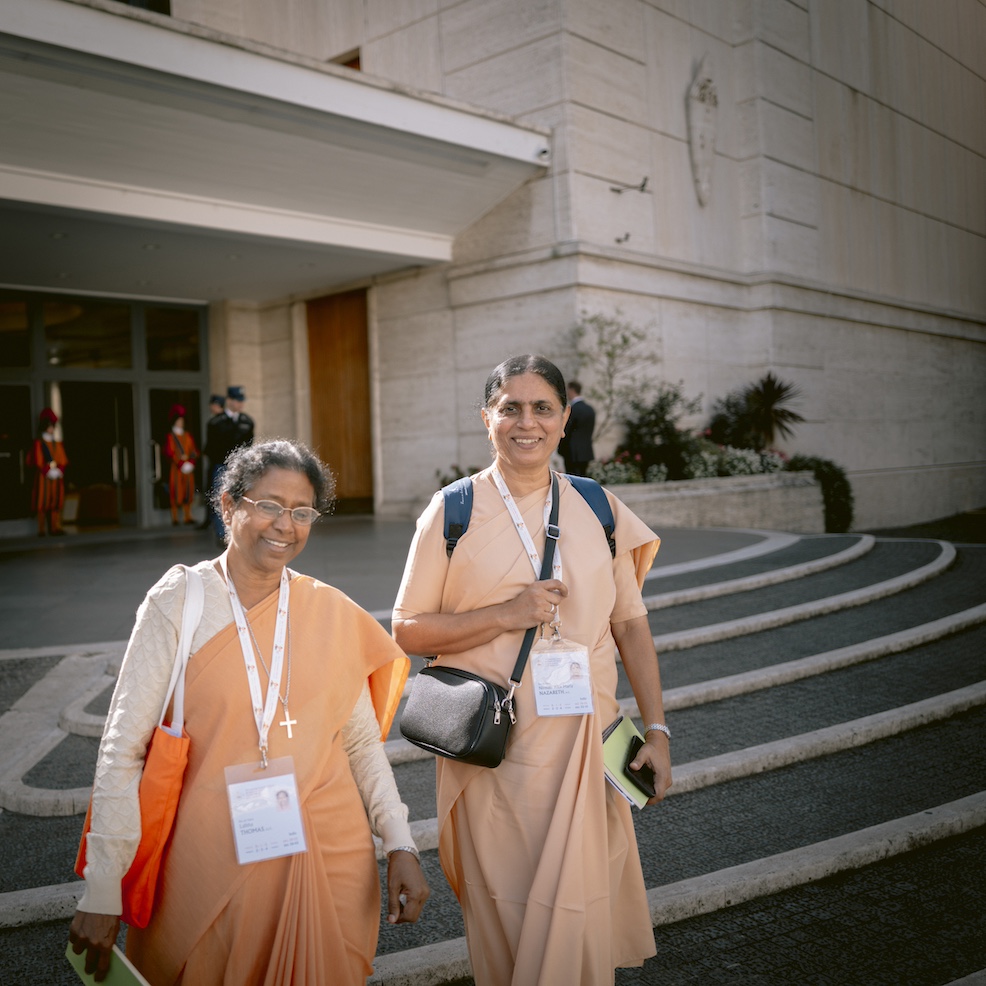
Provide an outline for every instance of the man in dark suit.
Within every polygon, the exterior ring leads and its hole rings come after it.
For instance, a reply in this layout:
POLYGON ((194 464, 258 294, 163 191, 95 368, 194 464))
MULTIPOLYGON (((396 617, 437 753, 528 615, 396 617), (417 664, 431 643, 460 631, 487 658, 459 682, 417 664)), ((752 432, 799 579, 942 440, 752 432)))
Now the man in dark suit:
POLYGON ((585 476, 588 465, 594 457, 592 440, 595 423, 595 410, 581 396, 582 387, 579 381, 573 380, 568 383, 568 394, 571 410, 564 436, 559 445, 559 452, 564 459, 566 472, 572 475, 585 476))
MULTIPOLYGON (((253 444, 255 425, 254 420, 242 410, 246 398, 244 388, 240 386, 232 386, 227 389, 224 412, 210 419, 206 450, 212 467, 213 489, 217 489, 224 469, 226 458, 233 449, 243 445, 253 444)), ((225 527, 219 514, 213 514, 213 523, 217 541, 222 546, 225 542, 225 527)))
POLYGON ((217 439, 224 415, 225 398, 221 395, 214 394, 210 396, 209 408, 210 416, 206 426, 206 432, 203 448, 203 454, 208 458, 208 467, 203 470, 203 478, 205 489, 206 513, 205 518, 196 528, 202 530, 214 527, 215 517, 211 501, 211 491, 213 487, 217 467, 222 464, 222 460, 218 458, 218 448, 217 439))

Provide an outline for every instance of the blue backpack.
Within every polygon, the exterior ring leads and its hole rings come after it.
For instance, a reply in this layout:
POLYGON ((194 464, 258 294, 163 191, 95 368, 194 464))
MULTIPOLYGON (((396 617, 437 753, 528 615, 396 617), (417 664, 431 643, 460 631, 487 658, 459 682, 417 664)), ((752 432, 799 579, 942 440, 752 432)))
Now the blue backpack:
MULTIPOLYGON (((473 487, 470 477, 465 477, 442 488, 444 500, 444 532, 447 554, 450 558, 457 543, 468 527, 472 509, 473 487)), ((615 531, 615 521, 610 504, 601 486, 595 480, 564 474, 566 478, 584 498, 597 517, 604 530, 612 557, 616 556, 615 531)))

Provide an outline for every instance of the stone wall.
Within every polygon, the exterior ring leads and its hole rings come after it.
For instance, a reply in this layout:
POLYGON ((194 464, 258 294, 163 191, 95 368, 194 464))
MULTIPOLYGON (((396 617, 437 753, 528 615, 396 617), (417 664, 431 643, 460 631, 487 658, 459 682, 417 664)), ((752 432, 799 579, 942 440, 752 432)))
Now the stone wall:
POLYGON ((811 472, 801 472, 644 484, 630 484, 613 487, 612 491, 646 523, 658 532, 664 527, 723 527, 813 533, 824 533, 824 510, 821 489, 811 472))

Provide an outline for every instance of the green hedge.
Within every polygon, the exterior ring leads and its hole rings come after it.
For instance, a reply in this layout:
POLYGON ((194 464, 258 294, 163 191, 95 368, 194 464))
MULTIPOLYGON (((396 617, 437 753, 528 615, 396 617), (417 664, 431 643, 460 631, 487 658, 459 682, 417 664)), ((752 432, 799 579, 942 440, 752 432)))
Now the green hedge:
POLYGON ((830 460, 798 454, 794 456, 787 462, 786 469, 790 471, 811 471, 821 486, 824 504, 825 531, 829 533, 844 533, 851 529, 853 518, 853 495, 851 486, 844 470, 830 460))

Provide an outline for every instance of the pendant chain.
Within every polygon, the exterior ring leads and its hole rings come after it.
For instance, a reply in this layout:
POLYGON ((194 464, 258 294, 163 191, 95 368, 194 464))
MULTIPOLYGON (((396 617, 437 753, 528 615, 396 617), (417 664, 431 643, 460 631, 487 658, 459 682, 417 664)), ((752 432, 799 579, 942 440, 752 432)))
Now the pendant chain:
MULTIPOLYGON (((287 664, 286 687, 284 695, 277 694, 287 716, 288 701, 290 696, 292 659, 290 614, 287 618, 287 664)), ((249 630, 253 643, 269 681, 270 673, 252 626, 244 611, 244 620, 249 630)))

